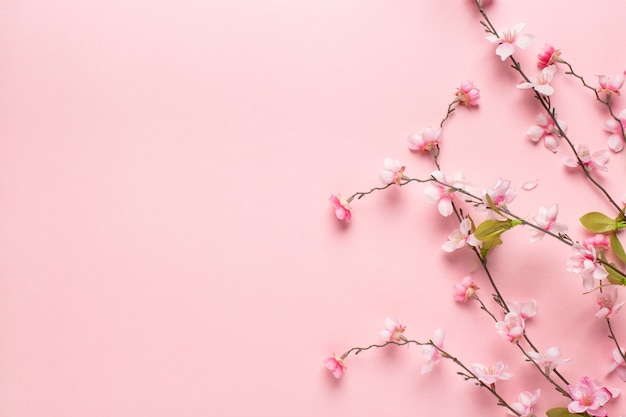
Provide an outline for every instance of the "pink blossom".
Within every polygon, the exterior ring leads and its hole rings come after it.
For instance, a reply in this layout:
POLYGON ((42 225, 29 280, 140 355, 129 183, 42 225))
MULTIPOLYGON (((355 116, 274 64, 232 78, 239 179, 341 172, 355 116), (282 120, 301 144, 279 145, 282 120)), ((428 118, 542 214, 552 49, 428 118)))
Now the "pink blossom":
POLYGON ((561 358, 561 348, 554 346, 549 348, 545 351, 541 353, 533 351, 529 351, 527 354, 530 359, 539 366, 542 367, 545 373, 548 374, 553 370, 562 363, 570 362, 571 358, 561 358))
POLYGON ((347 369, 343 362, 343 357, 340 358, 333 354, 332 356, 327 358, 323 360, 323 364, 332 372, 334 377, 338 379, 342 376, 343 372, 347 369))
POLYGON ((427 127, 419 133, 409 135, 407 138, 408 145, 410 150, 417 151, 430 151, 436 148, 440 142, 440 138, 442 131, 440 128, 427 127))
POLYGON ((454 300, 458 302, 466 302, 471 299, 476 297, 475 293, 479 288, 469 275, 463 278, 460 284, 454 284, 454 300))
POLYGON ((523 82, 517 85, 517 88, 522 89, 528 89, 533 88, 536 92, 545 96, 549 96, 553 94, 554 90, 552 86, 551 87, 549 83, 553 80, 556 73, 556 65, 551 65, 544 68, 541 72, 536 78, 534 82, 523 82))
POLYGON ((572 272, 580 276, 583 280, 583 286, 588 292, 593 288, 594 280, 603 280, 608 274, 604 267, 597 263, 596 258, 596 252, 594 247, 586 248, 579 243, 573 243, 572 248, 574 255, 569 258, 567 262, 567 271, 572 272))
POLYGON ((473 246, 475 247, 480 245, 480 241, 474 237, 473 233, 470 233, 471 226, 471 222, 468 218, 464 218, 460 223, 460 227, 449 234, 447 243, 446 241, 442 246, 442 249, 447 252, 452 252, 463 247, 467 245, 473 246))
POLYGON ((533 408, 536 404, 540 396, 541 391, 542 390, 538 389, 533 393, 526 391, 521 392, 518 396, 518 401, 511 403, 511 407, 519 414, 516 414, 508 409, 507 412, 512 415, 518 415, 521 417, 527 417, 534 416, 533 412, 533 408))
POLYGON ((337 219, 345 221, 346 223, 350 223, 351 218, 350 204, 351 198, 347 200, 342 199, 340 194, 332 194, 329 199, 332 205, 335 210, 335 214, 337 219))
POLYGON ((544 68, 548 66, 552 65, 558 62, 563 62, 560 57, 561 53, 560 50, 557 50, 552 46, 546 43, 543 49, 539 51, 538 58, 538 65, 540 68, 544 68))
MULTIPOLYGON (((608 171, 608 167, 605 166, 608 163, 609 157, 608 151, 604 150, 600 150, 590 153, 588 146, 583 144, 578 146, 578 154, 582 162, 583 166, 590 170, 596 169, 602 171, 608 171)), ((578 160, 572 156, 565 158, 564 162, 566 166, 575 168, 579 165, 578 160)))
POLYGON ((464 106, 469 107, 478 105, 478 101, 480 97, 480 92, 473 82, 469 80, 464 80, 457 91, 456 96, 459 103, 464 106))
POLYGON ((506 371, 506 366, 502 361, 498 361, 497 364, 489 367, 479 363, 474 363, 472 366, 474 373, 480 382, 484 383, 486 385, 490 385, 494 384, 498 380, 506 380, 510 379, 514 375, 506 371))
POLYGON ((513 312, 508 312, 505 316, 503 321, 499 321, 494 324, 499 334, 511 342, 515 342, 522 338, 524 334, 525 325, 525 321, 520 314, 513 312))
MULTIPOLYGON (((431 345, 422 345, 422 351, 424 358, 428 361, 421 367, 421 374, 425 374, 431 372, 434 366, 440 361, 441 357, 441 353, 436 348, 431 345)), ((433 337, 431 340, 433 344, 437 347, 441 349, 443 348, 443 341, 445 336, 445 332, 442 328, 437 328, 434 333, 433 337)))
POLYGON ((599 93, 605 93, 608 95, 614 94, 619 95, 620 93, 619 91, 623 86, 626 80, 626 77, 623 73, 618 75, 598 75, 600 88, 598 90, 599 93))
MULTIPOLYGON (((534 219, 535 224, 546 231, 550 231, 556 234, 562 234, 566 233, 568 229, 567 225, 555 222, 558 214, 558 204, 555 204, 549 207, 539 207, 539 213, 534 219)), ((530 240, 531 243, 535 243, 543 238, 545 234, 543 230, 532 229, 533 234, 530 240)))
POLYGON ((498 177, 495 184, 492 188, 485 188, 483 191, 483 199, 485 206, 488 206, 488 202, 486 197, 488 194, 496 207, 501 208, 505 208, 507 204, 511 202, 515 199, 516 195, 515 189, 511 187, 511 182, 508 180, 504 180, 498 177))
POLYGON ((389 157, 385 157, 384 162, 384 169, 380 172, 379 176, 382 182, 386 184, 390 184, 394 183, 399 185, 402 180, 406 179, 406 176, 404 175, 405 167, 398 161, 389 157))
POLYGON ((387 329, 379 332, 380 337, 385 341, 399 342, 407 339, 402 335, 406 328, 400 321, 399 319, 393 320, 390 318, 385 319, 385 326, 387 329))
POLYGON ((519 315, 523 320, 527 320, 535 316, 537 312, 538 308, 537 302, 533 297, 529 301, 520 303, 509 301, 506 303, 510 311, 511 312, 519 315))
MULTIPOLYGON (((551 118, 546 117, 545 113, 540 113, 536 116, 535 120, 537 124, 528 128, 526 134, 529 139, 534 142, 538 142, 543 139, 545 147, 556 154, 557 149, 560 144, 560 133, 557 127, 551 118)), ((564 132, 567 132, 567 124, 561 120, 557 120, 559 125, 564 132)))
POLYGON ((599 311, 595 313, 595 318, 605 318, 610 319, 615 314, 619 311, 625 302, 623 301, 616 304, 618 296, 615 288, 606 289, 597 295, 597 303, 600 307, 599 311))
POLYGON ((608 388, 598 385, 596 381, 588 377, 582 377, 576 385, 568 385, 568 390, 573 400, 568 404, 568 411, 571 413, 582 413, 586 412, 592 416, 603 417, 607 415, 606 411, 603 407, 609 400, 618 396, 620 390, 609 390, 608 388))
POLYGON ((622 348, 621 352, 615 347, 612 352, 613 362, 609 366, 607 373, 611 373, 611 372, 615 371, 622 380, 626 381, 626 364, 624 360, 623 353, 624 355, 624 351, 622 348))
POLYGON ((593 248, 598 252, 600 252, 608 249, 610 244, 609 236, 602 234, 596 234, 589 237, 584 238, 582 242, 582 246, 589 250, 593 248))
POLYGON ((624 109, 617 115, 619 121, 612 118, 607 120, 604 125, 604 129, 609 132, 612 133, 609 138, 608 142, 608 146, 611 150, 615 152, 619 152, 623 150, 624 146, 623 127, 626 127, 626 109, 624 109))
POLYGON ((524 23, 518 23, 510 29, 500 31, 501 36, 497 36, 492 34, 487 36, 486 39, 490 42, 500 44, 496 49, 496 54, 500 57, 502 61, 511 56, 515 51, 515 46, 525 50, 534 40, 534 35, 526 34, 522 35, 520 34, 526 26, 524 23))
POLYGON ((431 176, 440 183, 431 182, 431 185, 424 189, 424 194, 429 202, 437 204, 439 213, 443 216, 447 217, 453 213, 452 199, 456 191, 452 188, 442 185, 442 183, 458 189, 464 189, 464 177, 462 173, 456 173, 452 179, 448 178, 440 171, 435 171, 431 173, 431 176))

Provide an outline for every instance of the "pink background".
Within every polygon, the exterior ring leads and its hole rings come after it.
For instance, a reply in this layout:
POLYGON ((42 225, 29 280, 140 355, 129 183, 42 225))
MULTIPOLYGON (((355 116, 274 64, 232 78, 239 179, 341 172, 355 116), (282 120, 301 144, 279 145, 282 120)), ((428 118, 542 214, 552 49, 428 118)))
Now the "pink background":
MULTIPOLYGON (((447 255, 438 248, 455 225, 424 200, 421 185, 374 195, 355 204, 349 228, 336 221, 327 200, 331 192, 349 193, 379 185, 377 174, 386 155, 405 161, 408 175, 424 178, 434 168, 428 158, 408 152, 404 137, 429 125, 438 124, 460 81, 469 77, 482 89, 479 110, 458 109, 446 126, 441 161, 445 171, 464 171, 475 185, 492 185, 498 175, 512 180, 517 189, 523 181, 540 178, 537 190, 519 193, 514 211, 532 217, 540 205, 561 204, 560 216, 575 237, 583 236, 576 219, 587 210, 609 210, 583 178, 562 168, 565 146, 555 155, 524 138, 539 108, 528 93, 514 89, 519 80, 486 41, 470 1, 268 0, 257 1, 165 0, 54 1, 4 0, 0 3, 0 134, 0 417, 200 416, 500 415, 491 397, 457 377, 452 363, 443 363, 428 376, 418 375, 423 361, 419 349, 374 351, 350 359, 345 377, 336 382, 320 362, 327 355, 376 341, 386 316, 402 318, 409 337, 426 341, 437 326, 447 329, 446 348, 468 363, 507 360, 517 378, 500 386, 511 401, 520 390, 543 389, 539 410, 565 403, 520 360, 520 353, 494 333, 492 322, 474 306, 454 305, 450 286, 471 271, 489 299, 487 285, 470 252, 447 255)), ((570 249, 551 240, 528 246, 529 231, 516 229, 493 255, 492 266, 510 300, 538 299, 541 313, 528 326, 534 340, 544 347, 559 344, 573 361, 562 369, 572 381, 585 374, 603 379, 612 348, 603 321, 594 320, 595 296, 581 297, 581 282, 563 269, 570 249)), ((532 74, 536 54, 546 40, 563 50, 564 56, 593 84, 597 73, 620 73, 626 68, 623 0, 572 3, 566 0, 496 0, 489 12, 498 28, 524 21, 539 40, 519 57, 532 74)), ((595 149, 606 146, 605 110, 571 78, 557 80, 554 100, 576 143, 585 142, 595 149)), ((612 155, 609 175, 601 175, 604 185, 619 198, 626 191, 624 154, 612 155)), ((616 318, 617 334, 626 339, 623 317, 616 318)), ((610 375, 606 384, 624 389, 624 382, 610 375)))

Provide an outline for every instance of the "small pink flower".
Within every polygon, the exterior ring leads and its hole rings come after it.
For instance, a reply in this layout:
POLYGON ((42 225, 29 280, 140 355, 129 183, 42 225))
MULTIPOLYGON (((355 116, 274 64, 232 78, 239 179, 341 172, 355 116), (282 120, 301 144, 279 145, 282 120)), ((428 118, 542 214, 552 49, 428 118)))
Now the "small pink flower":
MULTIPOLYGON (((608 151, 604 150, 600 150, 590 153, 588 146, 583 144, 578 146, 578 153, 583 165, 589 170, 596 169, 602 171, 608 171, 608 167, 605 165, 608 163, 609 157, 608 151)), ((577 159, 570 156, 565 159, 564 162, 566 166, 574 168, 578 166, 579 164, 577 159)))
POLYGON ((526 34, 522 35, 520 34, 526 26, 524 23, 519 23, 509 30, 500 30, 501 36, 489 35, 485 38, 490 42, 500 44, 496 49, 496 53, 501 59, 503 61, 515 52, 515 46, 525 50, 534 40, 534 35, 526 34))
POLYGON ((464 80, 457 91, 456 96, 459 103, 464 106, 469 107, 478 105, 478 101, 480 97, 480 92, 473 82, 468 80, 464 80))
POLYGON ((538 310, 538 306, 536 301, 533 297, 529 301, 520 303, 509 301, 506 303, 510 311, 511 312, 519 315, 525 321, 535 316, 538 310))
POLYGON ((610 244, 609 236, 602 234, 596 234, 589 237, 584 238, 582 242, 582 246, 589 250, 593 248, 596 252, 600 252, 604 251, 608 249, 610 244))
POLYGON ((553 94, 554 90, 552 86, 551 87, 549 83, 553 80, 556 73, 556 65, 551 65, 544 68, 538 76, 534 82, 523 82, 517 85, 517 88, 522 89, 528 89, 533 88, 536 92, 545 96, 549 96, 553 94))
POLYGON ((405 167, 398 161, 388 157, 385 157, 384 162, 384 169, 380 172, 379 176, 382 182, 386 184, 390 184, 394 183, 399 185, 402 180, 406 179, 406 176, 404 175, 405 167))
POLYGON ((570 362, 571 358, 561 358, 561 348, 554 346, 549 348, 545 351, 541 353, 533 351, 527 353, 531 360, 539 366, 542 367, 545 373, 548 374, 553 370, 562 363, 570 362))
POLYGON ((546 43, 543 49, 539 51, 538 58, 538 65, 540 68, 544 68, 548 66, 552 65, 558 62, 563 62, 560 57, 561 53, 560 50, 557 50, 552 46, 546 43))
MULTIPOLYGON (((536 117, 535 122, 536 120, 537 125, 529 127, 526 133, 529 139, 534 142, 538 142, 543 139, 545 147, 556 154, 557 149, 560 144, 560 132, 551 118, 547 118, 544 113, 539 113, 536 117)), ((558 124, 564 132, 567 132, 567 124, 559 119, 558 124)))
MULTIPOLYGON (((545 230, 558 234, 562 234, 566 233, 568 229, 567 225, 555 222, 558 214, 558 204, 555 204, 549 207, 539 207, 539 214, 533 218, 536 225, 545 230)), ((532 237, 530 238, 530 242, 534 243, 544 238, 545 232, 537 229, 532 229, 533 233, 532 237)))
POLYGON ((598 75, 600 88, 598 90, 599 93, 605 93, 608 95, 614 94, 619 95, 620 93, 619 91, 623 86, 626 80, 626 77, 623 73, 618 75, 598 75))
POLYGON ((462 173, 456 173, 452 179, 448 178, 440 171, 434 171, 430 175, 440 183, 432 182, 424 191, 425 196, 429 202, 437 204, 439 213, 443 216, 447 217, 453 213, 452 199, 456 191, 452 188, 445 186, 439 183, 445 184, 458 189, 464 189, 464 177, 462 173))
POLYGON ((486 196, 489 195, 496 207, 501 208, 505 208, 506 204, 510 203, 515 199, 516 195, 515 189, 511 187, 511 182, 508 180, 504 180, 498 177, 495 184, 492 188, 485 188, 483 191, 483 200, 486 207, 488 204, 486 196))
POLYGON ((617 299, 618 297, 616 288, 605 289, 605 291, 597 294, 597 303, 600 307, 599 311, 595 313, 595 318, 605 318, 610 319, 615 314, 619 311, 625 302, 623 301, 616 304, 617 299))
POLYGON ((608 273, 603 266, 597 263, 596 258, 596 252, 594 247, 586 248, 579 243, 574 243, 572 248, 574 255, 569 258, 567 262, 567 271, 572 272, 580 276, 583 280, 583 286, 588 292, 593 288, 594 280, 601 280, 607 277, 608 273))
POLYGON ((474 247, 479 246, 481 242, 474 237, 473 233, 470 233, 471 225, 469 218, 466 218, 461 221, 459 229, 455 229, 448 237, 448 241, 443 244, 442 247, 443 250, 450 253, 467 245, 474 246, 474 247))
POLYGON ((408 145, 410 150, 417 151, 430 151, 436 148, 440 142, 440 138, 442 131, 440 128, 427 127, 419 133, 409 135, 407 138, 408 145))
POLYGON ((608 146, 611 150, 615 152, 619 152, 623 150, 624 146, 623 127, 626 127, 626 109, 623 109, 618 115, 619 122, 612 118, 605 121, 604 128, 608 132, 612 133, 609 138, 608 142, 608 146))
POLYGON ((622 348, 622 353, 615 347, 612 352, 613 362, 609 366, 607 373, 611 373, 611 372, 615 371, 622 380, 626 381, 626 364, 623 357, 624 351, 622 348))
POLYGON ((521 392, 518 396, 518 401, 511 403, 511 407, 519 414, 516 414, 508 409, 507 412, 512 415, 518 415, 521 417, 529 417, 534 416, 533 412, 533 408, 536 404, 540 396, 541 391, 542 390, 538 389, 533 393, 526 391, 521 392))
POLYGON ((347 369, 343 362, 343 357, 340 358, 333 354, 334 355, 323 360, 323 364, 332 372, 334 377, 338 379, 342 376, 343 372, 347 369))
POLYGON ((475 297, 475 293, 479 288, 469 275, 463 278, 460 284, 454 284, 454 300, 458 302, 466 302, 475 297))
POLYGON ((521 316, 521 315, 514 312, 508 312, 505 316, 503 321, 499 321, 494 324, 499 334, 506 339, 511 342, 515 342, 519 340, 523 337, 524 333, 525 325, 525 320, 521 316))
MULTIPOLYGON (((425 374, 431 372, 434 366, 439 362, 441 358, 441 354, 436 348, 431 345, 422 345, 422 351, 424 358, 428 361, 421 367, 421 374, 425 374)), ((435 330, 433 338, 431 340, 433 344, 439 348, 443 349, 443 341, 445 336, 445 332, 443 329, 439 328, 435 330)))
POLYGON ((502 361, 498 361, 497 364, 489 367, 479 363, 474 363, 472 366, 474 373, 480 382, 484 383, 486 385, 490 385, 494 384, 498 380, 506 380, 510 379, 514 375, 506 371, 506 367, 502 361))
POLYGON ((342 199, 340 194, 332 194, 329 199, 332 205, 335 210, 335 214, 337 219, 345 221, 346 223, 350 223, 351 218, 350 204, 351 198, 347 200, 342 199))
POLYGON ((385 321, 385 326, 387 329, 379 332, 380 337, 385 341, 390 341, 397 342, 404 341, 407 339, 402 335, 406 328, 400 321, 399 319, 394 320, 388 317, 385 321))
POLYGON ((603 417, 607 415, 606 411, 603 407, 609 400, 619 395, 619 390, 609 390, 608 388, 598 385, 596 381, 588 377, 582 377, 576 385, 568 385, 568 390, 573 400, 568 405, 568 411, 571 413, 582 413, 586 412, 592 416, 599 417, 603 417))

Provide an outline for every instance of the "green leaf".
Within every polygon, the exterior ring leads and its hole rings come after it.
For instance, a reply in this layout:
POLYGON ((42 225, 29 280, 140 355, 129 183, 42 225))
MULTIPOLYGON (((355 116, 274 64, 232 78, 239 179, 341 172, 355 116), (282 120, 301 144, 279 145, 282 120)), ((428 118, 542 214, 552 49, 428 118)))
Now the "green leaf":
POLYGON ((580 221, 583 225, 586 228, 590 231, 596 233, 603 233, 617 230, 618 226, 617 221, 601 213, 597 212, 591 212, 584 215, 580 218, 580 221))
POLYGON ((550 417, 575 417, 583 415, 584 414, 574 414, 570 413, 566 407, 557 407, 546 411, 547 416, 550 417))
POLYGON ((622 245, 619 239, 618 238, 616 233, 612 233, 610 236, 610 245, 613 252, 622 262, 626 262, 626 254, 622 245))
MULTIPOLYGON (((613 269, 609 267, 605 267, 605 269, 609 275, 608 275, 607 279, 611 284, 618 285, 626 285, 626 279, 622 275, 618 273, 613 269)), ((610 263, 609 265, 618 270, 620 269, 613 263, 610 263)))
POLYGON ((503 233, 508 230, 510 230, 513 226, 510 220, 486 220, 479 224, 474 233, 474 236, 479 240, 485 242, 498 237, 503 233))
POLYGON ((503 217, 505 217, 502 213, 496 206, 493 200, 490 196, 489 194, 485 194, 486 199, 488 204, 488 207, 495 212, 503 217))

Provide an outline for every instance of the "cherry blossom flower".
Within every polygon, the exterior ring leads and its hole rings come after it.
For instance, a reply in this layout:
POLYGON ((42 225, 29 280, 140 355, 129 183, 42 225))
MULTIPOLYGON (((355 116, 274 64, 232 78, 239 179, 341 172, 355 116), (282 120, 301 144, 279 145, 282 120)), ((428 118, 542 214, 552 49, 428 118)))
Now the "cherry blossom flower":
MULTIPOLYGON (((607 150, 600 150, 590 153, 588 146, 583 144, 578 146, 578 154, 583 164, 583 166, 590 170, 596 169, 602 171, 608 171, 608 167, 606 165, 609 159, 609 155, 607 150)), ((566 166, 574 168, 578 166, 579 164, 577 159, 570 156, 565 159, 564 162, 566 166)))
POLYGON ((511 406, 518 414, 516 414, 508 409, 507 412, 512 415, 518 415, 521 417, 528 417, 533 416, 533 408, 536 404, 540 396, 541 391, 542 390, 538 389, 533 393, 526 391, 521 392, 518 396, 518 401, 510 404, 511 406))
POLYGON ((509 309, 509 311, 518 314, 523 320, 527 320, 535 316, 537 312, 538 308, 537 302, 533 297, 529 301, 520 303, 509 301, 506 303, 509 309))
POLYGON ((596 234, 589 237, 584 238, 582 242, 582 246, 590 250, 594 248, 598 253, 608 249, 610 244, 609 236, 602 234, 596 234))
POLYGON ((387 329, 379 332, 380 337, 385 341, 390 341, 397 342, 404 341, 407 339, 402 335, 406 328, 400 321, 399 319, 394 320, 388 317, 385 321, 385 326, 387 329))
MULTIPOLYGON (((528 138, 532 141, 536 143, 543 139, 545 147, 556 154, 559 144, 560 146, 560 133, 557 127, 551 118, 549 118, 542 112, 537 115, 535 119, 537 124, 529 127, 526 133, 528 138)), ((567 124, 561 120, 557 120, 559 125, 564 132, 567 132, 567 124)))
POLYGON ((343 371, 347 369, 343 362, 344 357, 338 357, 333 354, 332 356, 327 358, 323 360, 323 364, 332 372, 334 377, 338 379, 343 375, 343 371))
POLYGON ((459 103, 464 106, 469 107, 478 105, 478 101, 480 97, 480 92, 473 82, 469 80, 464 80, 457 91, 456 96, 459 103))
POLYGON ((543 49, 539 51, 538 58, 538 65, 540 68, 544 68, 554 64, 558 62, 563 62, 560 57, 561 53, 560 50, 556 50, 552 45, 546 43, 543 49))
POLYGON ((505 316, 503 321, 499 321, 494 324, 499 334, 506 339, 511 342, 515 342, 522 338, 524 334, 525 325, 525 321, 520 314, 513 312, 508 312, 505 316))
POLYGON ((510 203, 515 199, 516 195, 515 189, 511 187, 511 183, 510 180, 504 180, 498 177, 495 184, 492 188, 485 188, 483 191, 483 200, 486 206, 488 206, 488 202, 486 197, 488 194, 496 207, 501 208, 505 208, 506 204, 510 203))
POLYGON ((553 346, 541 353, 533 351, 527 352, 528 357, 535 363, 539 366, 542 367, 545 373, 548 374, 553 370, 562 363, 570 362, 571 358, 561 358, 561 350, 559 347, 553 346))
POLYGON ((440 128, 427 127, 419 133, 408 135, 407 140, 409 149, 416 151, 430 151, 436 148, 440 142, 440 138, 442 131, 440 128))
POLYGON ((517 23, 512 29, 499 31, 502 35, 498 37, 498 36, 492 34, 487 36, 486 39, 490 42, 500 44, 496 49, 496 54, 500 57, 503 62, 515 52, 515 46, 525 50, 534 40, 534 36, 529 34, 520 34, 526 26, 524 23, 517 23))
POLYGON ((460 284, 454 284, 454 300, 458 302, 466 302, 475 297, 475 293, 479 288, 469 275, 463 278, 460 284))
POLYGON ((599 93, 605 93, 609 95, 613 94, 620 95, 619 91, 623 86, 626 80, 626 77, 623 73, 618 75, 598 75, 600 88, 598 90, 599 93))
MULTIPOLYGON (((440 352, 432 345, 422 345, 422 351, 424 358, 428 361, 421 367, 421 374, 425 374, 431 372, 433 368, 440 360, 442 356, 440 352)), ((441 349, 443 348, 443 341, 445 337, 445 332, 442 328, 437 328, 434 333, 433 337, 431 340, 433 344, 437 347, 441 349)))
MULTIPOLYGON (((533 218, 536 225, 547 231, 550 231, 556 234, 562 234, 566 233, 568 229, 567 225, 555 222, 558 214, 558 204, 555 204, 549 207, 539 207, 539 214, 533 218)), ((535 243, 543 238, 545 234, 543 230, 532 229, 533 234, 530 239, 530 243, 535 243)))
POLYGON ((386 184, 390 184, 394 183, 399 185, 402 180, 406 179, 406 176, 404 175, 405 167, 398 161, 389 157, 385 157, 384 162, 384 169, 380 172, 379 176, 382 182, 386 184))
POLYGON ((552 86, 551 87, 549 83, 553 80, 557 70, 555 65, 551 65, 544 68, 538 76, 534 82, 523 82, 517 85, 517 89, 528 89, 533 88, 536 92, 545 96, 549 96, 553 94, 554 90, 552 86))
POLYGON ((618 115, 619 122, 612 118, 605 121, 604 128, 608 132, 612 133, 609 138, 608 142, 608 146, 611 150, 615 152, 619 152, 623 150, 624 146, 623 127, 626 127, 626 109, 623 109, 618 115))
POLYGON ((615 314, 619 311, 625 302, 623 301, 616 304, 618 296, 616 288, 605 289, 605 290, 597 295, 597 303, 600 307, 599 311, 595 313, 595 318, 605 318, 610 319, 615 314))
POLYGON ((337 219, 345 221, 347 223, 349 223, 351 219, 351 214, 350 205, 351 197, 347 200, 342 199, 340 194, 332 194, 329 199, 332 205, 335 210, 335 214, 337 219))
POLYGON ((488 367, 482 364, 478 363, 474 363, 472 366, 474 373, 480 382, 484 383, 486 385, 490 385, 494 384, 498 380, 507 380, 513 377, 513 374, 506 371, 506 366, 502 361, 498 361, 495 365, 488 367))
POLYGON ((622 380, 626 381, 626 363, 624 360, 623 354, 625 353, 623 349, 621 351, 616 348, 614 348, 612 352, 613 362, 609 366, 607 373, 611 373, 611 372, 615 371, 622 380))
POLYGON ((448 241, 443 244, 442 247, 443 250, 450 253, 467 245, 474 246, 474 247, 479 246, 481 242, 474 237, 473 233, 470 233, 471 226, 471 222, 469 218, 466 218, 461 221, 459 229, 455 229, 454 231, 450 233, 448 237, 448 241))
POLYGON ((446 177, 444 173, 440 171, 435 171, 430 174, 431 176, 441 183, 433 183, 424 190, 424 194, 429 202, 437 204, 439 213, 443 216, 447 217, 453 213, 452 199, 456 191, 449 187, 439 184, 443 183, 458 189, 463 189, 465 180, 463 173, 456 173, 452 179, 446 177))
POLYGON ((572 248, 574 255, 569 258, 567 262, 567 271, 572 272, 580 276, 583 280, 583 286, 588 292, 593 288, 594 280, 601 280, 607 277, 608 274, 604 267, 596 262, 596 252, 594 247, 586 248, 579 243, 573 243, 572 248))
POLYGON ((576 385, 568 385, 568 389, 572 399, 567 408, 570 413, 582 413, 587 412, 590 416, 602 417, 606 416, 607 412, 603 407, 608 401, 619 395, 619 390, 609 390, 608 388, 598 385, 596 381, 588 377, 582 377, 576 385))

